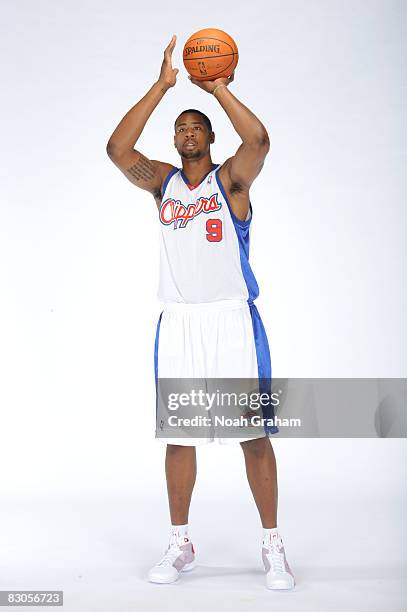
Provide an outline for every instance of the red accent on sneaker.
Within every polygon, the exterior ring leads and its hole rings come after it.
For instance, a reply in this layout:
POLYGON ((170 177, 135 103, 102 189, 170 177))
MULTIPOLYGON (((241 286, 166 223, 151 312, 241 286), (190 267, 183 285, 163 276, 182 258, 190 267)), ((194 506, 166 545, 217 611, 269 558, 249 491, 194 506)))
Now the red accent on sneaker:
POLYGON ((196 554, 195 553, 195 552, 193 544, 191 544, 192 548, 192 553, 196 554))

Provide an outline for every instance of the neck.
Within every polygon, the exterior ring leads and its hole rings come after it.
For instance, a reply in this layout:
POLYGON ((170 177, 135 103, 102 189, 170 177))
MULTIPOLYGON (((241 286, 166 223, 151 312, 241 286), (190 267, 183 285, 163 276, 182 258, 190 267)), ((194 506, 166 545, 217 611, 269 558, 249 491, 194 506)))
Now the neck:
POLYGON ((211 159, 210 155, 209 155, 201 159, 182 159, 183 172, 186 177, 191 185, 197 184, 202 178, 205 174, 209 173, 212 169, 213 163, 211 159))

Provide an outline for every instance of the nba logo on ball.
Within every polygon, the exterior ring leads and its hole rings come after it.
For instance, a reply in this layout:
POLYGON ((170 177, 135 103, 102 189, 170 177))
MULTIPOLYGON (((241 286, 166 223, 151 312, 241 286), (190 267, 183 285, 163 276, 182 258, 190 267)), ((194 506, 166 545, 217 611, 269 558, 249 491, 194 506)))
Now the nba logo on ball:
POLYGON ((238 62, 238 51, 237 46, 232 37, 222 30, 208 28, 199 31, 190 36, 184 46, 183 53, 183 61, 186 69, 191 76, 197 80, 214 80, 218 78, 227 78, 231 76, 238 62))

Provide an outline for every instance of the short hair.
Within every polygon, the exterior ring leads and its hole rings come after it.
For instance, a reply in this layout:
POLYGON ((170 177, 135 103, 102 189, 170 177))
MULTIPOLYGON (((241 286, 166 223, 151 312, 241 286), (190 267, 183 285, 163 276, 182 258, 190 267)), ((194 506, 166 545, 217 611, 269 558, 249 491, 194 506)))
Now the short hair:
POLYGON ((179 114, 175 121, 174 126, 174 130, 176 127, 176 123, 180 117, 184 114, 189 113, 194 113, 200 115, 202 119, 209 131, 210 132, 212 132, 212 125, 210 119, 202 112, 196 109, 186 109, 179 114))

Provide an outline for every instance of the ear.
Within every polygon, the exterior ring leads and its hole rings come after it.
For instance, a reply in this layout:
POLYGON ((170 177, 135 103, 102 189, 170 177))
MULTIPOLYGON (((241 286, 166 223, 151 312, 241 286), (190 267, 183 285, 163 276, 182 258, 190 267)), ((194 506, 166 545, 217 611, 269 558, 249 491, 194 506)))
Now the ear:
POLYGON ((215 141, 215 133, 213 132, 211 132, 210 137, 210 144, 213 144, 215 141))

